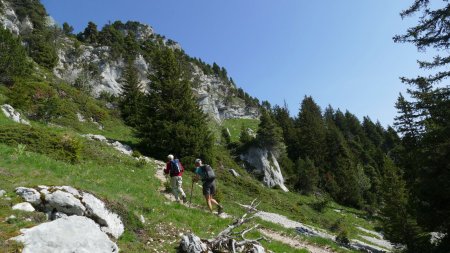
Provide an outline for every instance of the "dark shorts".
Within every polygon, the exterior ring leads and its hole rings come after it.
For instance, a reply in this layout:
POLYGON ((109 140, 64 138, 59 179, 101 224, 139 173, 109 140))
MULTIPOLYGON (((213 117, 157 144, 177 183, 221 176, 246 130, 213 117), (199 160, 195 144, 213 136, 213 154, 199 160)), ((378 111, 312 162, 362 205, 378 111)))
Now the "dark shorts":
POLYGON ((211 180, 213 181, 204 181, 203 184, 203 195, 214 195, 216 192, 216 187, 215 180, 211 180))

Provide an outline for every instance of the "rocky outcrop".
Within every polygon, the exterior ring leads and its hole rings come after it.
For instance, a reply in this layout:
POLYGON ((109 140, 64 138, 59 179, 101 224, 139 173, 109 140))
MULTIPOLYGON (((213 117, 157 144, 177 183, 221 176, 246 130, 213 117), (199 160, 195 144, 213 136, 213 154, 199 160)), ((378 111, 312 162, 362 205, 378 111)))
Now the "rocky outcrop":
POLYGON ((202 242, 200 238, 194 234, 190 234, 186 235, 183 235, 180 243, 180 247, 182 251, 182 252, 189 253, 200 253, 207 252, 207 248, 206 244, 202 242))
POLYGON ((14 34, 17 35, 31 32, 33 29, 33 25, 28 17, 20 21, 16 13, 9 3, 5 1, 0 1, 4 8, 3 7, 2 13, 0 16, 0 23, 4 26, 2 27, 10 31, 14 34))
POLYGON ((56 219, 74 215, 80 216, 84 216, 93 220, 100 226, 101 230, 117 239, 124 233, 124 226, 119 216, 116 214, 108 210, 103 202, 90 193, 80 191, 70 186, 39 186, 36 188, 30 188, 20 187, 16 188, 16 193, 36 209, 43 212, 47 213, 50 219, 56 219))
POLYGON ((30 122, 22 117, 20 113, 15 110, 12 106, 8 104, 5 104, 1 106, 1 109, 5 116, 18 123, 24 124, 26 125, 30 125, 30 122))
POLYGON ((123 144, 117 141, 111 140, 109 140, 105 137, 101 135, 88 134, 84 134, 86 135, 82 135, 88 139, 98 141, 105 143, 110 146, 114 147, 117 150, 124 154, 128 155, 132 155, 133 151, 130 146, 123 144))
POLYGON ((24 245, 23 253, 49 253, 72 252, 85 252, 108 253, 114 253, 119 252, 119 249, 115 243, 110 240, 106 234, 101 231, 99 225, 90 219, 82 216, 68 216, 27 229, 21 229, 22 234, 11 239, 23 243, 24 245))
POLYGON ((232 90, 235 88, 218 77, 213 75, 205 75, 203 71, 196 65, 193 65, 193 78, 192 80, 195 85, 193 90, 199 104, 203 111, 214 119, 219 122, 224 119, 237 118, 248 118, 253 119, 259 117, 259 108, 247 106, 243 100, 234 96, 232 90))
POLYGON ((244 161, 250 165, 248 169, 250 172, 262 177, 264 184, 269 187, 273 187, 278 186, 284 191, 288 191, 287 187, 284 184, 284 179, 282 174, 281 169, 275 156, 272 152, 264 148, 256 147, 251 147, 243 154, 239 157, 244 161))
POLYGON ((86 206, 86 211, 85 215, 90 218, 96 221, 101 227, 102 231, 112 235, 113 237, 118 238, 124 231, 124 227, 120 218, 117 214, 111 212, 106 208, 104 203, 97 198, 91 194, 87 193, 83 193, 82 203, 86 206))

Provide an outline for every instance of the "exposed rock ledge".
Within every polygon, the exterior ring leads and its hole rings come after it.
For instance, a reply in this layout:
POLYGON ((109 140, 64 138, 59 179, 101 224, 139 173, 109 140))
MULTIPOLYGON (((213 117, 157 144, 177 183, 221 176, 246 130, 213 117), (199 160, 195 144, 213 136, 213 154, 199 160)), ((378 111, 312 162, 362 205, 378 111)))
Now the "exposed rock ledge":
POLYGON ((288 190, 284 183, 284 179, 279 165, 274 155, 269 151, 267 149, 255 147, 251 147, 248 151, 240 156, 241 160, 245 161, 251 165, 254 169, 252 173, 263 176, 263 181, 266 186, 271 187, 279 186, 283 191, 287 192, 288 190))
POLYGON ((6 117, 7 117, 16 122, 19 123, 27 125, 30 125, 30 122, 22 117, 20 113, 15 110, 12 106, 8 104, 5 104, 1 106, 1 108, 6 117))
POLYGON ((101 230, 117 239, 121 236, 124 231, 124 226, 119 216, 106 208, 104 203, 93 195, 89 193, 80 191, 70 186, 38 186, 37 189, 21 187, 16 188, 16 193, 33 206, 36 210, 45 212, 50 219, 55 219, 75 215, 80 216, 84 216, 91 219, 99 225, 101 230))

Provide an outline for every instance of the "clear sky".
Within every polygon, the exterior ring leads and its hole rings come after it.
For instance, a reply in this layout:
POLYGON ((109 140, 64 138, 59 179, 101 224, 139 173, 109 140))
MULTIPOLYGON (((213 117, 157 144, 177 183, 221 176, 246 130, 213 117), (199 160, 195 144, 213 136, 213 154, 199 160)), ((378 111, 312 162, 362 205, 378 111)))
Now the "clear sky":
POLYGON ((297 115, 300 103, 305 95, 311 95, 323 109, 329 104, 344 111, 348 110, 360 118, 367 115, 374 121, 379 120, 383 126, 392 125, 396 112, 394 105, 399 93, 408 88, 398 80, 400 76, 414 77, 424 73, 417 68, 416 60, 424 57, 410 44, 395 44, 392 39, 394 35, 402 33, 416 21, 400 19, 399 12, 410 5, 413 1, 373 0, 242 0, 158 0, 79 0, 73 1, 51 0, 41 0, 49 13, 58 23, 69 22, 77 32, 84 30, 89 20, 101 27, 110 21, 137 21, 151 25, 156 32, 178 42, 189 55, 200 58, 209 63, 215 62, 224 67, 239 87, 261 100, 268 100, 272 105, 287 102, 292 115, 297 115))

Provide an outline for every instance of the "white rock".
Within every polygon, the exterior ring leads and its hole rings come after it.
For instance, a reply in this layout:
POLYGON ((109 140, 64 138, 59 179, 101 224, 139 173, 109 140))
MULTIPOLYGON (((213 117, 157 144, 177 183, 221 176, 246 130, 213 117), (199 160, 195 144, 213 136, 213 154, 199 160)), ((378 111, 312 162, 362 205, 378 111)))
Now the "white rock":
POLYGON ((26 202, 22 202, 17 204, 12 207, 13 210, 19 210, 27 212, 31 212, 35 211, 35 209, 30 203, 26 202))
POLYGON ((129 155, 131 155, 133 151, 130 146, 123 144, 117 141, 115 141, 111 143, 111 147, 112 146, 117 150, 124 154, 129 155))
POLYGON ((143 215, 140 215, 140 220, 143 225, 144 223, 145 225, 146 221, 143 215))
POLYGON ((77 112, 77 115, 76 113, 79 122, 85 122, 86 121, 84 117, 81 113, 77 112))
POLYGON ((247 162, 255 168, 254 173, 258 174, 263 176, 263 181, 266 186, 270 187, 279 186, 283 191, 287 192, 288 190, 284 183, 284 179, 282 174, 281 169, 276 158, 271 152, 266 149, 255 147, 251 147, 246 153, 241 155, 241 159, 247 162))
POLYGON ((73 195, 78 198, 81 198, 81 196, 80 192, 76 189, 70 186, 56 186, 52 187, 52 188, 64 191, 69 193, 73 195))
POLYGON ((78 253, 85 253, 89 252, 102 253, 115 253, 119 251, 117 245, 109 239, 107 235, 101 231, 98 225, 93 221, 85 217, 77 216, 71 216, 38 225, 29 229, 21 229, 22 235, 13 238, 11 239, 23 243, 24 245, 23 253, 67 253, 71 252, 78 253))
POLYGON ((36 190, 32 188, 21 187, 17 187, 15 190, 17 194, 23 198, 26 201, 36 206, 40 204, 41 204, 41 194, 36 190))
POLYGON ((5 219, 6 222, 17 218, 16 217, 15 215, 11 215, 5 219))
POLYGON ((193 234, 189 234, 187 235, 183 235, 181 240, 180 245, 183 251, 183 252, 190 253, 202 253, 206 251, 207 249, 206 245, 203 243, 199 237, 193 234))
POLYGON ((6 191, 4 190, 0 190, 0 197, 3 197, 6 193, 6 191))
POLYGON ((232 175, 233 174, 234 177, 240 177, 240 175, 233 169, 229 169, 229 171, 232 175))
POLYGON ((87 193, 83 193, 82 201, 86 207, 86 216, 94 220, 102 226, 102 230, 107 233, 110 234, 117 239, 123 234, 124 230, 124 226, 120 218, 117 214, 113 213, 106 209, 105 204, 100 200, 91 194, 87 193))
POLYGON ((30 122, 27 120, 21 117, 20 113, 16 111, 15 110, 12 106, 8 104, 5 104, 1 106, 1 108, 6 117, 7 117, 16 122, 19 123, 27 125, 30 125, 30 122))
POLYGON ((81 201, 71 194, 60 190, 57 190, 53 192, 46 192, 43 189, 42 193, 44 193, 46 202, 45 206, 47 210, 52 210, 56 209, 57 211, 62 212, 69 215, 83 215, 86 209, 84 205, 81 202, 81 201))

